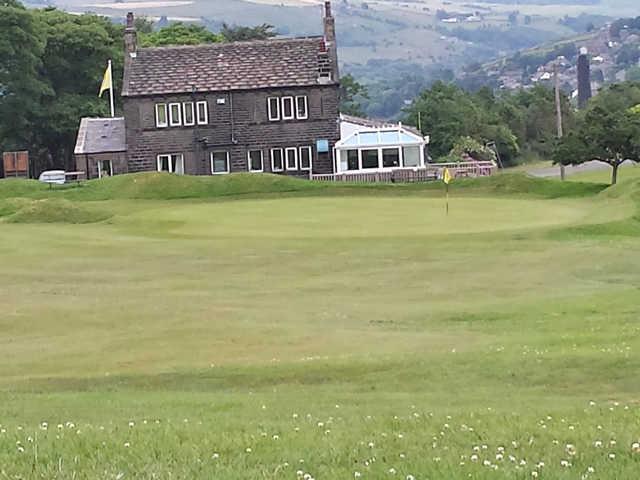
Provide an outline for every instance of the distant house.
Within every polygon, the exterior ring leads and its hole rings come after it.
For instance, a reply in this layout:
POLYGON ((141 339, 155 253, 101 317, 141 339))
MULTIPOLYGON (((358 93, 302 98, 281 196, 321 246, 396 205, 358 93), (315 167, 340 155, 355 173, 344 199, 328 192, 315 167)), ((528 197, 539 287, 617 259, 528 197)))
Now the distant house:
POLYGON ((207 175, 235 172, 268 172, 299 176, 333 173, 333 149, 339 138, 339 79, 335 24, 329 1, 324 3, 324 36, 172 47, 138 48, 133 13, 128 14, 125 32, 125 65, 122 96, 124 117, 119 119, 82 119, 75 156, 77 170, 86 170, 88 177, 102 176, 108 169, 110 174, 146 171, 164 171, 180 174, 207 175), (123 132, 125 151, 112 151, 120 147, 123 132), (100 151, 100 144, 109 150, 100 151))

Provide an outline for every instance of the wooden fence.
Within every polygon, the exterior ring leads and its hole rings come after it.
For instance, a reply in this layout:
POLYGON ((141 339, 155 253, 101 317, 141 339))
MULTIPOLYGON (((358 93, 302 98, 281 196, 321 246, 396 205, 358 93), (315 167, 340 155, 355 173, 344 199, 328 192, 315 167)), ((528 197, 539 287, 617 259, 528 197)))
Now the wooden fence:
POLYGON ((495 163, 490 161, 480 161, 478 162, 443 163, 437 164, 429 164, 423 168, 411 169, 399 169, 390 171, 360 172, 332 174, 323 174, 311 175, 311 180, 333 182, 366 183, 407 183, 432 181, 442 178, 442 173, 446 167, 454 178, 469 177, 490 176, 496 171, 497 167, 495 163))

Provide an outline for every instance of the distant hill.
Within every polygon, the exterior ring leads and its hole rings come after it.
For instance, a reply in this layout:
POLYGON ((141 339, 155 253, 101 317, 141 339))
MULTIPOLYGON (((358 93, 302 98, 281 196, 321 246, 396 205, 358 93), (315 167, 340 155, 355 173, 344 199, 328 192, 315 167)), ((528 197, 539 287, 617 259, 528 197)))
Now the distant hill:
POLYGON ((522 51, 510 56, 469 68, 462 78, 462 82, 470 86, 482 83, 496 88, 513 89, 529 86, 538 83, 553 83, 554 66, 557 65, 561 85, 564 90, 575 94, 577 87, 576 61, 580 50, 585 47, 590 56, 592 77, 592 86, 595 91, 604 84, 619 81, 640 79, 640 17, 620 19, 590 33, 577 36, 522 51))

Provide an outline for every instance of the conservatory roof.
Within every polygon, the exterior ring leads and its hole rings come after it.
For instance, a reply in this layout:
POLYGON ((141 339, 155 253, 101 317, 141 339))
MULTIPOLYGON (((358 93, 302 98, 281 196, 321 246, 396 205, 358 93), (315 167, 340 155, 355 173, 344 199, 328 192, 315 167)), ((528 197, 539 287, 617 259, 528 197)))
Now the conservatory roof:
POLYGON ((391 127, 368 129, 357 131, 345 138, 339 141, 336 145, 337 148, 353 148, 366 147, 389 146, 416 145, 425 145, 425 138, 407 130, 400 125, 395 127, 391 127))

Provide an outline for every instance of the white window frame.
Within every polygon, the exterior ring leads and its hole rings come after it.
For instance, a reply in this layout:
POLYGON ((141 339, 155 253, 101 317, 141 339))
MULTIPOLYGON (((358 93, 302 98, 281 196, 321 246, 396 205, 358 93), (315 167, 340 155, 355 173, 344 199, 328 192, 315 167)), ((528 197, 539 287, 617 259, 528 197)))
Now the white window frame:
POLYGON ((285 167, 287 171, 297 171, 298 169, 298 152, 296 147, 288 147, 284 149, 285 156, 284 154, 284 157, 285 167), (290 167, 289 162, 289 153, 293 151, 293 158, 294 162, 293 167, 290 167))
POLYGON ((269 121, 280 121, 280 99, 277 97, 267 97, 267 103, 268 117, 269 121), (272 112, 272 103, 274 103, 276 107, 276 112, 272 112))
POLYGON ((295 119, 296 115, 296 106, 295 101, 293 96, 286 96, 281 98, 282 105, 281 106, 281 116, 282 120, 291 120, 295 119), (290 101, 291 103, 291 115, 289 116, 285 116, 285 101, 290 101))
POLYGON ((300 170, 306 171, 310 171, 312 170, 313 158, 313 148, 310 146, 303 146, 299 148, 299 157, 298 155, 299 160, 298 161, 300 170), (302 162, 302 151, 306 149, 309 153, 309 166, 307 167, 303 167, 302 162))
POLYGON ((210 160, 211 174, 214 175, 219 175, 226 174, 230 173, 230 156, 228 151, 221 150, 218 150, 210 152, 210 160), (227 170, 218 172, 214 171, 214 154, 222 154, 220 153, 224 153, 226 157, 226 169, 227 170))
POLYGON ((270 150, 271 170, 273 172, 280 172, 284 171, 285 164, 285 160, 284 149, 280 148, 275 148, 270 150), (282 168, 275 168, 274 159, 274 153, 275 151, 279 151, 282 164, 282 168))
POLYGON ((183 117, 183 124, 186 126, 194 126, 196 122, 196 118, 195 107, 194 102, 184 102, 182 106, 183 106, 182 119, 183 117), (188 123, 187 122, 187 115, 186 113, 188 108, 190 108, 192 121, 188 123))
POLYGON ((113 176, 113 163, 111 159, 107 159, 109 160, 98 160, 97 163, 98 174, 98 178, 103 178, 103 174, 104 170, 101 168, 103 163, 104 162, 108 162, 109 166, 109 171, 107 176, 113 176))
POLYGON ((206 101, 199 101, 197 102, 196 103, 196 121, 198 125, 206 125, 209 123, 208 118, 208 102, 206 101), (200 114, 200 107, 204 105, 204 117, 202 118, 200 114))
POLYGON ((173 127, 182 125, 182 105, 179 103, 169 103, 169 126, 173 127), (177 107, 178 115, 178 120, 174 119, 173 112, 174 107, 177 107))
POLYGON ((168 127, 168 113, 167 104, 165 103, 158 103, 160 104, 155 104, 155 113, 156 127, 159 128, 164 128, 168 127), (165 120, 164 122, 160 122, 159 115, 159 110, 164 110, 164 116, 165 120))
MULTIPOLYGON (((165 171, 161 169, 162 164, 161 157, 169 157, 169 163, 168 161, 169 169, 169 173, 177 173, 172 169, 171 157, 175 156, 178 157, 182 165, 182 171, 181 175, 184 175, 185 171, 184 158, 184 154, 174 153, 168 154, 161 154, 157 155, 157 171, 161 172, 165 171)), ((176 164, 177 166, 177 161, 176 164)))
POLYGON ((296 96, 295 99, 295 112, 296 118, 300 120, 304 120, 308 119, 308 102, 307 97, 308 96, 305 95, 301 96, 296 96), (304 106, 304 115, 299 115, 299 110, 298 106, 300 101, 302 101, 304 106))
POLYGON ((247 151, 247 155, 248 169, 249 172, 256 173, 263 172, 264 170, 264 153, 262 149, 253 149, 247 151), (260 162, 261 168, 259 169, 252 169, 251 158, 251 153, 254 152, 259 152, 260 154, 260 162))

